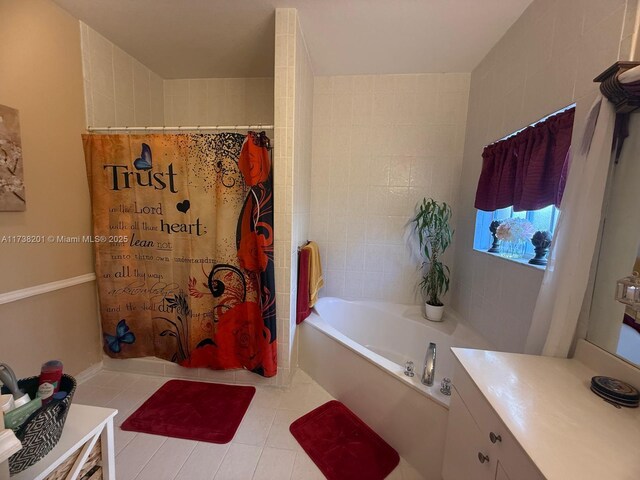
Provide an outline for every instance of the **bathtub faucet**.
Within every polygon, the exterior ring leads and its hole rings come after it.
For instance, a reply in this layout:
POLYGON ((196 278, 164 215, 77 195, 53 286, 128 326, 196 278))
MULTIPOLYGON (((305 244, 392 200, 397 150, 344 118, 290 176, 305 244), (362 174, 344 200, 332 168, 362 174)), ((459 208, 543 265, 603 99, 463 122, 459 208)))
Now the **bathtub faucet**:
POLYGON ((422 378, 421 380, 424 385, 428 386, 432 386, 434 382, 435 377, 436 355, 436 343, 431 342, 428 347, 425 359, 423 370, 422 378))

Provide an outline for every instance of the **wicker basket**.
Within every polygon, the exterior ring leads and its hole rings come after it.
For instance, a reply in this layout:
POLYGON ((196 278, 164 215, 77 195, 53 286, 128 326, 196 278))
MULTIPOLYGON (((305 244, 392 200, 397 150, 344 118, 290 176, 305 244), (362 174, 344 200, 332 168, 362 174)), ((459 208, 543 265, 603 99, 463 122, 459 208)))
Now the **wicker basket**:
MULTIPOLYGON (((41 459, 54 448, 60 438, 76 386, 76 382, 74 378, 68 375, 62 375, 60 390, 68 393, 66 398, 58 402, 51 402, 35 412, 18 428, 13 431, 22 444, 22 449, 9 458, 9 465, 10 475, 14 475, 26 469, 41 459)), ((38 389, 39 377, 35 376, 17 381, 20 389, 29 394, 31 398, 35 398, 38 389)), ((9 393, 3 386, 2 393, 9 393)))
MULTIPOLYGON (((88 456, 78 475, 78 480, 102 480, 102 475, 101 463, 102 459, 102 451, 101 440, 98 439, 88 456)), ((80 456, 83 452, 83 448, 81 447, 55 469, 52 473, 47 476, 45 480, 66 480, 73 467, 80 456)))

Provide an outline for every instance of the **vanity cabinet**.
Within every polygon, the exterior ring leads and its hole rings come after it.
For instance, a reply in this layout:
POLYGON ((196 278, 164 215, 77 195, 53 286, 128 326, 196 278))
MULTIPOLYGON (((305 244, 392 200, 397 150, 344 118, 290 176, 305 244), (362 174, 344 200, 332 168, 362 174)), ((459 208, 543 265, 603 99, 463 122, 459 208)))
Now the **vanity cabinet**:
POLYGON ((484 398, 467 373, 459 365, 455 373, 449 415, 443 467, 443 480, 544 480, 545 478, 539 471, 506 428, 501 420, 484 398))
POLYGON ((612 358, 607 360, 592 349, 587 349, 579 341, 575 359, 569 359, 460 348, 452 348, 456 364, 449 415, 442 474, 445 480, 640 480, 640 457, 637 452, 640 435, 640 409, 616 408, 591 392, 590 381, 593 376, 617 371, 624 380, 626 374, 621 361, 612 358), (584 360, 606 366, 593 368, 584 360))
POLYGON ((443 466, 443 480, 459 480, 464 479, 493 480, 491 460, 481 463, 479 455, 486 455, 490 453, 483 435, 457 391, 453 389, 452 394, 446 440, 445 455, 443 466))

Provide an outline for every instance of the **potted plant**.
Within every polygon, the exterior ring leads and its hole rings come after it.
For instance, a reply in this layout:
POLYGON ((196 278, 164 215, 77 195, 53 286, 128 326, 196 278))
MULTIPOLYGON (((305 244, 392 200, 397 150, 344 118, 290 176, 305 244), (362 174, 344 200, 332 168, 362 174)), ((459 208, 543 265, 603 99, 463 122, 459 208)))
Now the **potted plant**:
POLYGON ((452 215, 451 209, 448 204, 425 198, 419 206, 416 215, 412 221, 418 236, 421 254, 426 258, 422 265, 426 270, 420 283, 421 290, 426 294, 425 309, 426 318, 432 321, 442 321, 444 306, 440 298, 449 288, 449 267, 443 264, 440 260, 445 251, 451 243, 453 234, 449 222, 452 215))

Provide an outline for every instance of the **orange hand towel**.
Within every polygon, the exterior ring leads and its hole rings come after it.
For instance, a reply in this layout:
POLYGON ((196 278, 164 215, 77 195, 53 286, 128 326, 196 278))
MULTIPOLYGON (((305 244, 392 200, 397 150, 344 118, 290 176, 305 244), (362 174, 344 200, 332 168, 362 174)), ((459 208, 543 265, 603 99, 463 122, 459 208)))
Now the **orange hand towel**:
POLYGON ((319 290, 324 286, 319 248, 316 242, 311 241, 302 248, 309 251, 309 307, 313 307, 317 301, 319 290))

